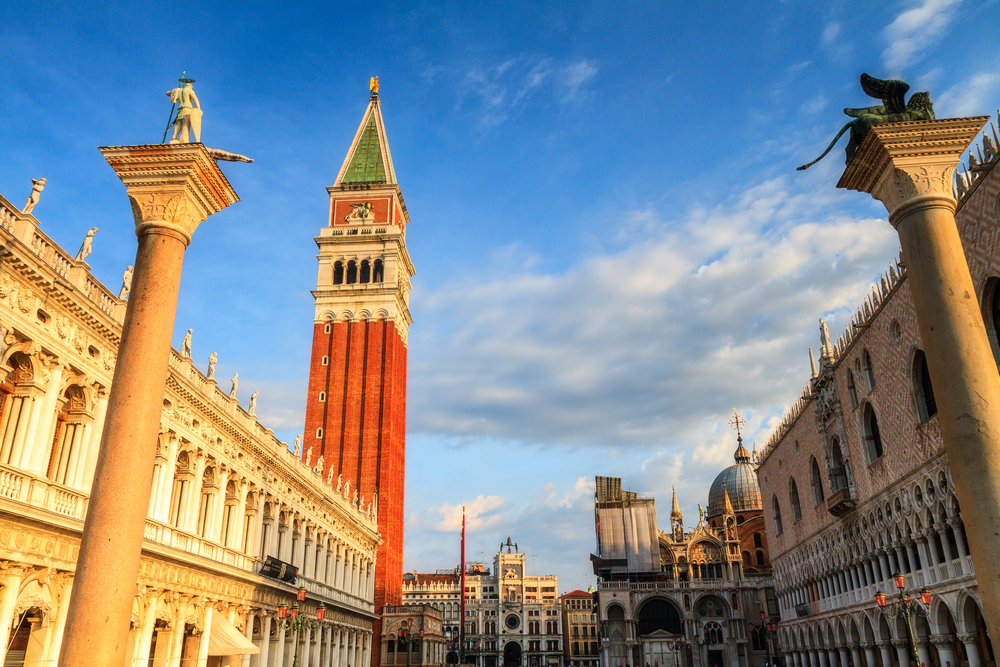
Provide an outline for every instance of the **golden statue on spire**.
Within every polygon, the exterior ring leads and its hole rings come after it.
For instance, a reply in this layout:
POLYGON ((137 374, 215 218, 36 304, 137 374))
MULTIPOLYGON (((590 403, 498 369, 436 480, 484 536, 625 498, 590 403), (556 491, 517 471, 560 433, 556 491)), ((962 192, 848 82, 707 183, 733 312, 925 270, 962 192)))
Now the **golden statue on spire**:
POLYGON ((734 417, 729 421, 729 425, 737 431, 738 436, 741 440, 741 428, 746 424, 746 420, 740 417, 735 407, 733 409, 734 413, 734 417))
POLYGON ((379 89, 379 84, 378 75, 370 78, 370 90, 372 95, 377 96, 379 89))

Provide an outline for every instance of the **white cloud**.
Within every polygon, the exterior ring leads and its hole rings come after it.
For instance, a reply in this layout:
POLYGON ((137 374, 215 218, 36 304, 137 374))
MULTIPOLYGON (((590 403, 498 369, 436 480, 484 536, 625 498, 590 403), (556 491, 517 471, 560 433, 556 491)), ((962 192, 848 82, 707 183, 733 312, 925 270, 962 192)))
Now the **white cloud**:
POLYGON ((821 44, 825 47, 831 46, 836 42, 837 38, 840 35, 841 25, 838 21, 833 21, 825 26, 821 35, 821 44))
POLYGON ((504 497, 492 495, 488 496, 479 495, 474 499, 463 503, 455 504, 445 503, 439 506, 436 511, 440 519, 433 525, 433 529, 440 532, 453 533, 461 531, 463 508, 466 516, 466 532, 481 531, 496 525, 504 518, 504 511, 506 507, 506 501, 504 497))
POLYGON ((597 75, 598 71, 596 65, 591 61, 581 60, 570 64, 562 69, 562 83, 565 89, 563 101, 570 102, 578 100, 581 96, 584 85, 597 75))
POLYGON ((926 50, 940 38, 951 23, 962 0, 922 0, 919 4, 904 11, 882 31, 888 44, 882 55, 884 64, 888 71, 888 76, 901 76, 904 69, 922 59, 922 52, 926 50))
POLYGON ((809 192, 809 181, 778 178, 750 187, 720 205, 695 207, 674 220, 652 205, 622 214, 631 229, 655 230, 648 235, 630 234, 634 245, 587 258, 564 272, 523 271, 497 279, 465 277, 435 292, 421 294, 422 318, 440 323, 433 329, 415 330, 411 342, 411 386, 422 388, 410 396, 408 431, 413 434, 551 445, 660 448, 680 445, 733 406, 765 412, 794 399, 807 375, 807 346, 815 346, 817 317, 838 311, 845 317, 862 300, 869 283, 895 254, 899 242, 888 223, 877 220, 853 220, 831 214, 837 194, 830 188, 809 192))
POLYGON ((995 108, 994 104, 1000 91, 1000 75, 994 70, 980 72, 957 84, 945 91, 934 100, 935 111, 938 117, 958 117, 991 114, 995 108))

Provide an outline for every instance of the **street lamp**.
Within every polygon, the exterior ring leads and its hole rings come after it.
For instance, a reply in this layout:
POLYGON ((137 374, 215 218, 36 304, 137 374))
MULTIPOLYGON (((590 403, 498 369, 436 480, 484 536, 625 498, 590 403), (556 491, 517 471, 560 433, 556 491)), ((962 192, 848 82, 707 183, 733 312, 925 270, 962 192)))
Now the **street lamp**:
POLYGON ((316 611, 315 619, 311 618, 300 612, 301 608, 299 603, 305 601, 306 591, 303 585, 297 590, 296 601, 290 609, 284 601, 278 605, 278 626, 286 630, 291 630, 295 635, 295 645, 293 663, 293 667, 299 667, 299 645, 301 638, 301 632, 303 628, 318 629, 325 618, 326 610, 325 605, 321 602, 316 611))
POLYGON ((916 599, 912 599, 909 593, 905 592, 905 576, 897 571, 892 577, 900 595, 900 600, 887 604, 887 596, 880 589, 875 595, 875 601, 883 614, 890 619, 895 619, 901 614, 906 622, 914 666, 920 664, 911 619, 915 616, 927 617, 929 613, 927 609, 932 602, 932 593, 927 587, 923 588, 919 594, 919 599, 924 606, 919 605, 916 599))
POLYGON ((759 638, 763 640, 767 654, 767 664, 771 666, 772 662, 771 640, 776 637, 777 629, 777 623, 766 623, 766 614, 763 610, 759 612, 761 622, 759 627, 756 627, 752 624, 747 624, 751 632, 756 632, 759 638))
POLYGON ((674 662, 674 667, 681 667, 678 659, 678 654, 680 653, 682 645, 680 641, 677 641, 669 644, 673 651, 674 662))

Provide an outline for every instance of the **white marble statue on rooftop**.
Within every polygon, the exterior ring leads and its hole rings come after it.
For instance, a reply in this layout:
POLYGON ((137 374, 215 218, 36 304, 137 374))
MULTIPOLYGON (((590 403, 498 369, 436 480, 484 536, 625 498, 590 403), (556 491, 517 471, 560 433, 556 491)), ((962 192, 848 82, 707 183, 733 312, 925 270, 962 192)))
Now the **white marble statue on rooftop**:
POLYGON ((217 353, 213 351, 210 355, 208 359, 208 366, 207 379, 211 380, 215 378, 214 377, 215 368, 217 361, 217 353))
POLYGON ((193 80, 180 78, 182 85, 166 93, 170 100, 178 106, 177 113, 173 125, 173 133, 169 144, 190 143, 190 131, 194 132, 194 142, 200 142, 201 121, 202 113, 199 101, 192 87, 193 80))
POLYGON ((189 328, 186 334, 183 339, 182 343, 181 356, 191 358, 191 342, 193 330, 189 328))
POLYGON ((128 266, 123 275, 123 285, 119 294, 119 299, 126 299, 130 291, 133 273, 133 266, 128 266))
POLYGON ((80 249, 75 258, 78 261, 83 261, 92 253, 92 243, 94 234, 99 230, 95 227, 90 229, 87 233, 80 249))
POLYGON ((324 457, 321 455, 317 458, 317 462, 313 469, 315 474, 322 475, 323 470, 324 466, 324 457))
POLYGON ((238 373, 234 373, 232 380, 232 386, 231 391, 229 397, 233 399, 237 398, 236 397, 236 393, 238 388, 238 373))
MULTIPOLYGON (((338 474, 336 490, 337 493, 341 493, 342 489, 342 473, 338 474)), ((332 468, 331 466, 331 470, 332 472, 332 468)))
POLYGON ((249 416, 255 416, 255 412, 257 401, 257 397, 259 393, 259 390, 256 390, 251 396, 247 412, 249 416))
POLYGON ((44 185, 47 183, 47 179, 43 178, 39 179, 32 179, 33 186, 27 202, 21 212, 25 214, 30 214, 33 209, 37 204, 39 200, 41 191, 44 189, 44 185))
POLYGON ((828 327, 823 318, 819 318, 819 325, 821 337, 821 356, 828 356, 832 355, 832 347, 828 327))
POLYGON ((293 447, 294 455, 297 457, 301 456, 303 436, 300 434, 294 438, 293 447))
POLYGON ((306 452, 305 461, 307 465, 308 465, 312 458, 313 448, 311 445, 306 452))
POLYGON ((327 474, 326 481, 327 484, 332 484, 332 479, 334 471, 333 465, 332 467, 331 465, 327 474))
POLYGON ((699 526, 704 525, 705 519, 705 511, 703 507, 699 504, 698 503, 699 519, 699 526))

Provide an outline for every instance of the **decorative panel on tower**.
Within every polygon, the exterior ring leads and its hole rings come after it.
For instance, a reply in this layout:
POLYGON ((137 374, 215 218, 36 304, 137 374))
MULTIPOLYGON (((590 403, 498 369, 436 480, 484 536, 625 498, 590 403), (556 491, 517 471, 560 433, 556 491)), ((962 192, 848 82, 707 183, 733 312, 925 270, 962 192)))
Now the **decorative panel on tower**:
MULTIPOLYGON (((395 175, 375 86, 361 123, 334 184, 327 189, 330 196, 329 222, 315 239, 319 249, 313 342, 303 450, 307 465, 315 466, 322 455, 325 476, 336 480, 336 488, 354 502, 377 511, 379 532, 383 541, 376 558, 375 611, 379 614, 385 604, 401 604, 404 493, 406 385, 408 328, 412 321, 408 308, 408 295, 414 270, 405 246, 407 211, 395 175)), ((379 665, 378 642, 372 646, 372 665, 379 665)), ((374 636, 381 636, 377 623, 374 636)))

